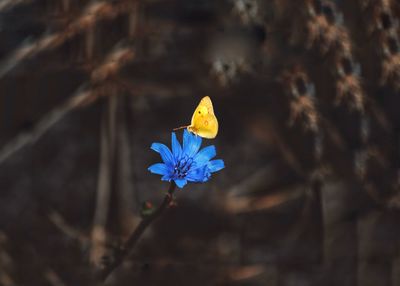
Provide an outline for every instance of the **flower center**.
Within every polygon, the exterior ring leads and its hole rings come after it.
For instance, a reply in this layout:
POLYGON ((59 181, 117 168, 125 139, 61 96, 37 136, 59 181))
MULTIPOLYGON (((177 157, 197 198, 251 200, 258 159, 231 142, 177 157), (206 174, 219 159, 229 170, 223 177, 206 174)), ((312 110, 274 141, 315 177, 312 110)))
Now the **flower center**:
POLYGON ((186 155, 178 161, 174 168, 174 175, 179 178, 181 179, 186 177, 188 172, 194 163, 193 158, 190 158, 186 155))

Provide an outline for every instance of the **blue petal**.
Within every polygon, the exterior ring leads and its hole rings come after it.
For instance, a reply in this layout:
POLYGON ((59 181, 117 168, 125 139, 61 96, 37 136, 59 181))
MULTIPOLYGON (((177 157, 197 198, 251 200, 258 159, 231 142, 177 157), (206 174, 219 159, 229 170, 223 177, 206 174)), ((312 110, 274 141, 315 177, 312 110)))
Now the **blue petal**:
POLYGON ((204 182, 208 180, 209 176, 206 171, 207 167, 205 165, 203 168, 191 169, 188 173, 186 177, 187 180, 193 182, 204 182))
POLYGON ((176 135, 173 131, 171 136, 172 148, 172 152, 174 157, 179 160, 179 159, 181 156, 182 152, 182 148, 178 140, 177 139, 176 135))
POLYGON ((176 185, 180 188, 182 188, 187 184, 187 180, 185 179, 176 179, 174 180, 176 185))
POLYGON ((211 173, 216 172, 224 168, 225 167, 224 162, 223 160, 219 159, 218 160, 214 160, 210 161, 207 165, 208 165, 209 170, 211 173))
POLYGON ((170 182, 172 179, 172 178, 171 174, 165 174, 161 179, 162 181, 166 181, 170 182))
POLYGON ((208 162, 210 160, 216 156, 216 151, 215 146, 211 145, 204 148, 198 152, 196 156, 194 157, 195 167, 198 166, 198 167, 202 166, 208 162))
POLYGON ((169 148, 165 145, 160 143, 154 143, 151 145, 151 149, 159 153, 161 157, 165 164, 171 166, 175 164, 175 159, 169 148))
POLYGON ((155 174, 162 175, 167 175, 169 172, 169 168, 163 163, 158 163, 151 165, 148 169, 150 172, 155 174))
POLYGON ((188 157, 192 157, 197 153, 200 148, 202 141, 201 137, 196 135, 191 134, 189 131, 185 130, 184 129, 183 140, 183 151, 188 157))

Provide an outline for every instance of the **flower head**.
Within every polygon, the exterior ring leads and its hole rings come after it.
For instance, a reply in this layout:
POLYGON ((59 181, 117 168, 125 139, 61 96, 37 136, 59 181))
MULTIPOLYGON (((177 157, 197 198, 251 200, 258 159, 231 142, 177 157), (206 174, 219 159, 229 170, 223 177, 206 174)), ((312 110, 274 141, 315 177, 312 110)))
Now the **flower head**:
POLYGON ((172 131, 172 151, 165 145, 161 143, 154 143, 151 145, 151 149, 159 153, 164 163, 156 163, 148 168, 149 171, 156 174, 162 175, 162 180, 167 181, 174 181, 179 188, 181 188, 189 182, 204 182, 208 181, 212 173, 216 172, 224 168, 224 163, 222 159, 214 160, 210 160, 216 156, 216 150, 213 145, 205 147, 199 151, 202 141, 201 137, 184 130, 183 137, 183 147, 178 141, 175 133, 172 131))

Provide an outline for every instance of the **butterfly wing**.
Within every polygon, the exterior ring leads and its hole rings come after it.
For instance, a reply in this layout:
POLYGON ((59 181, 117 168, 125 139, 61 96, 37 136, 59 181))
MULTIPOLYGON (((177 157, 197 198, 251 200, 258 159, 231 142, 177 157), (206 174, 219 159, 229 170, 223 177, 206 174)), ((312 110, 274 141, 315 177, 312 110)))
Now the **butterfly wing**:
POLYGON ((202 137, 210 139, 215 138, 218 132, 218 122, 216 117, 214 114, 213 106, 210 97, 207 96, 202 99, 194 112, 192 117, 191 124, 188 129, 192 132, 202 137))
POLYGON ((214 111, 213 107, 212 102, 209 96, 205 96, 207 97, 203 97, 199 104, 199 106, 203 106, 207 108, 208 113, 214 115, 214 111))
POLYGON ((208 115, 200 116, 196 117, 194 121, 194 133, 202 137, 210 139, 215 138, 218 132, 218 122, 216 117, 212 114, 206 114, 208 115))

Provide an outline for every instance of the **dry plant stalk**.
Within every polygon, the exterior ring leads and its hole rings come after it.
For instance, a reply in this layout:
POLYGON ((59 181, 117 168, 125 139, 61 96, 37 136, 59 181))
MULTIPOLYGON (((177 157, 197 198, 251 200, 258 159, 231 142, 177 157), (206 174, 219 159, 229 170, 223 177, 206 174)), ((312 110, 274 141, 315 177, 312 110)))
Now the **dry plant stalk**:
POLYGON ((359 78, 352 74, 350 74, 339 78, 336 83, 337 95, 335 102, 338 105, 344 102, 348 102, 355 110, 364 111, 364 102, 363 91, 361 87, 359 78))
POLYGON ((390 56, 383 60, 382 65, 382 78, 381 83, 383 84, 388 83, 392 83, 396 89, 400 89, 400 81, 399 83, 400 75, 400 54, 396 54, 391 56, 390 56))
POLYGON ((337 44, 342 42, 346 36, 342 28, 339 27, 328 22, 328 21, 324 15, 317 15, 309 20, 307 24, 308 34, 309 35, 307 47, 310 48, 313 46, 318 45, 320 49, 323 54, 327 53, 331 48, 337 44))
POLYGON ((290 114, 289 123, 292 127, 297 121, 305 130, 309 130, 315 133, 319 132, 319 115, 315 103, 315 99, 312 86, 309 82, 307 74, 299 67, 295 67, 293 70, 284 72, 281 78, 282 83, 290 97, 289 102, 290 114))
POLYGON ((388 0, 378 0, 376 1, 361 1, 361 4, 365 11, 367 22, 369 26, 368 30, 370 34, 377 33, 378 37, 377 45, 383 56, 381 64, 382 69, 380 81, 381 85, 390 84, 395 90, 399 90, 400 86, 399 82, 400 78, 400 47, 398 33, 398 20, 392 13, 392 1, 388 0))

